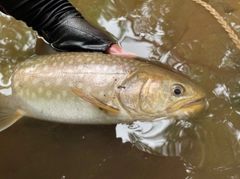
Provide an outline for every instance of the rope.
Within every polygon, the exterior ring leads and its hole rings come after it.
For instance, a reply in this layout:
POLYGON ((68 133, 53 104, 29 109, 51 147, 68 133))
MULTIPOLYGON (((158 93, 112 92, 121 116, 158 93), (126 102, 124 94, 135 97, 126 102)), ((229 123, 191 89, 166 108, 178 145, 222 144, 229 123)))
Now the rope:
POLYGON ((201 0, 191 0, 202 6, 213 15, 222 26, 232 40, 234 42, 238 49, 240 49, 240 39, 239 41, 238 37, 232 29, 221 16, 217 11, 208 4, 205 2, 201 0))

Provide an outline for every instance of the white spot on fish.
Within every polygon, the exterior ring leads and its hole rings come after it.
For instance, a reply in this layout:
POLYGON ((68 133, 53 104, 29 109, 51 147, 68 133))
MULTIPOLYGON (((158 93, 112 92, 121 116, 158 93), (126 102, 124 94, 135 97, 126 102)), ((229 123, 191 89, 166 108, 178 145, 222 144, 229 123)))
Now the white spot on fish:
POLYGON ((82 74, 78 74, 78 78, 83 78, 85 76, 82 74))
POLYGON ((80 65, 75 68, 80 71, 82 70, 82 66, 80 65))
POLYGON ((46 81, 44 83, 46 87, 50 86, 50 82, 46 81))
POLYGON ((60 85, 62 82, 62 78, 57 78, 56 83, 56 85, 60 85))
POLYGON ((57 94, 56 97, 57 100, 60 100, 61 98, 60 94, 57 94))
POLYGON ((43 91, 43 88, 41 87, 38 88, 38 92, 40 95, 43 91))
POLYGON ((23 89, 19 90, 19 95, 22 96, 23 96, 23 90, 21 90, 23 89))
POLYGON ((113 95, 112 94, 112 91, 108 91, 107 94, 109 96, 113 95))
POLYGON ((70 60, 68 63, 71 65, 72 63, 73 65, 73 60, 70 60))
POLYGON ((45 65, 43 69, 45 71, 49 70, 48 69, 48 65, 45 65))
POLYGON ((108 70, 108 67, 106 66, 104 66, 102 70, 105 72, 109 71, 108 70))
POLYGON ((99 67, 101 66, 96 66, 95 69, 95 71, 101 71, 103 70, 99 67))
POLYGON ((26 96, 29 97, 30 95, 29 89, 26 89, 26 96))
POLYGON ((90 93, 91 91, 92 93, 92 88, 91 87, 87 87, 86 90, 86 91, 90 93))
POLYGON ((69 87, 73 87, 74 85, 72 81, 71 80, 68 84, 69 87))
POLYGON ((34 85, 37 84, 38 80, 39 79, 35 78, 34 77, 33 82, 34 85))
POLYGON ((105 81, 105 85, 107 85, 113 82, 113 79, 109 77, 107 78, 105 78, 104 83, 105 81))
POLYGON ((130 70, 130 71, 134 71, 136 68, 135 67, 131 67, 130 70))
POLYGON ((47 63, 47 60, 43 60, 42 63, 45 64, 47 63))
POLYGON ((28 73, 35 70, 40 64, 36 64, 35 66, 29 67, 25 69, 25 73, 28 73))
POLYGON ((62 96, 65 97, 67 96, 67 91, 63 90, 62 92, 62 96))
POLYGON ((113 65, 111 69, 112 71, 116 71, 116 67, 117 69, 116 65, 113 65))
POLYGON ((102 91, 100 91, 99 94, 100 97, 104 96, 104 92, 102 91))
POLYGON ((77 86, 77 88, 82 88, 83 86, 83 84, 82 83, 78 83, 77 86))
POLYGON ((52 92, 49 90, 47 90, 46 94, 49 99, 52 95, 52 92))
POLYGON ((53 65, 54 67, 57 66, 57 62, 54 62, 53 65))
POLYGON ((33 91, 31 95, 32 99, 35 99, 36 97, 36 95, 33 91))
POLYGON ((64 66, 64 62, 61 62, 60 65, 60 67, 63 67, 64 66))

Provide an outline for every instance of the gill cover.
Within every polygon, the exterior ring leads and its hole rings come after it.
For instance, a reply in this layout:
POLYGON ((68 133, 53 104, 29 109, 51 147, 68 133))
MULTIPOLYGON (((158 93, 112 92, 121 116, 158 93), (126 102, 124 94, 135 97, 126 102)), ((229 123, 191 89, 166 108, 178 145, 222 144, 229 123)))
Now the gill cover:
POLYGON ((148 73, 142 70, 137 70, 128 76, 122 84, 121 87, 118 98, 122 106, 132 117, 136 119, 139 118, 145 118, 147 119, 152 117, 152 115, 157 111, 152 108, 153 101, 151 101, 152 97, 154 97, 152 91, 146 89, 152 84, 152 76, 148 73))

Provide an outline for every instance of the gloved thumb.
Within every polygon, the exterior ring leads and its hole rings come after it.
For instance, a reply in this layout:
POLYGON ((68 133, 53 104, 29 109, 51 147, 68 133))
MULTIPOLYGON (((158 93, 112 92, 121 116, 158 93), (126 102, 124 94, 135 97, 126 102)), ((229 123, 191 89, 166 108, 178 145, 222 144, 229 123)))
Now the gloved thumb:
POLYGON ((111 46, 107 48, 105 52, 109 54, 110 54, 123 57, 130 58, 135 58, 137 57, 136 54, 123 50, 121 47, 116 44, 112 44, 111 46))

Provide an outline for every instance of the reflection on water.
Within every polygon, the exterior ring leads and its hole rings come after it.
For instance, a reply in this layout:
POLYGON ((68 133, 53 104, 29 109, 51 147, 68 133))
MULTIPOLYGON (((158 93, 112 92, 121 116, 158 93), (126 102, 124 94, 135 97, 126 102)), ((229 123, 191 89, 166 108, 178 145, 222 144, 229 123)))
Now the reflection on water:
POLYGON ((180 147, 182 146, 177 146, 177 144, 174 144, 174 149, 166 147, 169 143, 168 139, 169 133, 171 130, 171 125, 175 122, 169 119, 161 119, 153 122, 134 122, 134 123, 130 125, 126 124, 118 124, 116 127, 116 137, 118 138, 122 138, 123 143, 128 142, 130 142, 139 149, 143 151, 148 152, 152 154, 156 154, 166 156, 179 156, 181 150, 180 147))
POLYGON ((235 129, 232 123, 226 121, 220 124, 214 124, 219 129, 213 130, 215 126, 210 126, 212 127, 209 131, 209 126, 204 126, 204 124, 197 124, 187 121, 172 121, 168 119, 163 119, 161 120, 147 123, 137 122, 131 125, 123 124, 118 124, 116 128, 116 136, 122 139, 123 142, 130 142, 140 150, 156 155, 165 156, 180 156, 183 160, 186 171, 190 177, 200 177, 198 176, 207 177, 213 176, 228 177, 233 176, 238 178, 240 175, 239 171, 240 167, 239 162, 240 162, 239 155, 240 148, 239 137, 239 130, 235 129), (223 133, 220 137, 219 133, 223 133))
POLYGON ((0 36, 0 64, 1 68, 0 75, 0 86, 8 86, 9 84, 9 79, 15 68, 18 63, 30 56, 34 53, 34 49, 36 41, 36 35, 30 29, 25 26, 23 22, 17 22, 13 20, 14 19, 10 17, 3 14, 0 14, 0 20, 1 18, 0 25, 1 23, 0 36))
MULTIPOLYGON (((113 38, 126 49, 146 58, 159 61, 183 73, 206 90, 209 107, 206 112, 196 118, 183 121, 174 121, 167 119, 146 123, 137 122, 130 125, 119 124, 116 128, 117 136, 122 138, 124 145, 115 135, 115 126, 88 126, 56 124, 30 119, 21 120, 7 130, 0 133, 0 141, 1 145, 0 152, 0 178, 112 178, 118 176, 129 178, 240 178, 240 75, 239 71, 240 59, 240 52, 213 16, 202 7, 190 0, 177 1, 161 0, 147 0, 139 1, 135 0, 103 1, 72 0, 73 4, 82 12, 86 19, 113 38), (131 147, 130 142, 135 147, 131 147)), ((34 54, 34 48, 36 40, 36 35, 21 23, 13 20, 6 16, 1 15, 0 52, 0 86, 9 86, 11 74, 18 63, 34 54)), ((209 0, 209 4, 216 9, 240 37, 240 6, 236 0, 209 0)))

